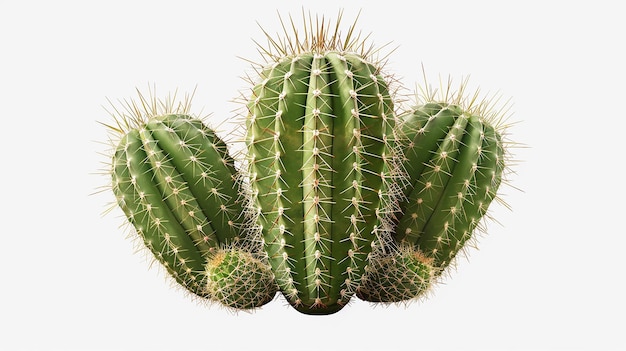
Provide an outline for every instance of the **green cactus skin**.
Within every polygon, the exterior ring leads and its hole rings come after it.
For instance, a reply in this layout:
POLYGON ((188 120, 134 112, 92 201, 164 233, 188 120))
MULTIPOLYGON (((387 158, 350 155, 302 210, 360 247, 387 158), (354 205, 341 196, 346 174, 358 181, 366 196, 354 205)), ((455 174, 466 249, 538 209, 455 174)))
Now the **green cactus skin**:
POLYGON ((387 84, 379 69, 358 54, 329 51, 324 53, 308 52, 284 58, 262 71, 259 84, 255 86, 248 106, 247 135, 250 174, 267 253, 281 291, 298 311, 309 314, 328 314, 340 310, 355 292, 366 263, 366 256, 377 243, 377 223, 383 216, 392 164, 390 143, 385 136, 391 134, 396 120, 387 84))
POLYGON ((410 112, 402 116, 402 129, 408 141, 404 154, 406 170, 411 179, 411 185, 406 191, 407 201, 402 204, 403 215, 399 222, 395 237, 398 242, 413 244, 428 257, 432 258, 434 266, 442 269, 450 264, 472 235, 490 204, 496 197, 496 193, 502 181, 502 175, 505 165, 502 138, 497 129, 488 121, 475 111, 467 110, 456 104, 430 102, 415 108, 410 112))
POLYGON ((212 297, 228 307, 246 310, 255 308, 270 302, 276 294, 278 288, 275 283, 274 276, 269 266, 263 262, 264 257, 255 257, 256 255, 250 252, 236 248, 221 249, 212 254, 207 263, 208 290, 212 297))
POLYGON ((119 130, 125 132, 118 144, 112 160, 112 188, 118 204, 145 244, 176 281, 192 293, 207 298, 205 267, 208 255, 220 247, 238 242, 245 225, 243 214, 244 205, 240 198, 240 183, 224 142, 199 120, 179 113, 136 119, 119 130))

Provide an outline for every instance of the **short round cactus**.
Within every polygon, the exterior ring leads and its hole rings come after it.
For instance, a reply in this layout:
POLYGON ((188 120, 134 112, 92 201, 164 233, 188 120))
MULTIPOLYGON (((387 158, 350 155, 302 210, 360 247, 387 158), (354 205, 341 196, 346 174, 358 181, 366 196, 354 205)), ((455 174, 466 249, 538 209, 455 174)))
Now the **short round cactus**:
POLYGON ((422 252, 414 249, 412 245, 405 245, 392 254, 372 255, 365 269, 366 273, 363 277, 357 292, 359 298, 370 302, 385 303, 394 303, 408 301, 425 296, 438 274, 437 270, 432 264, 433 259, 425 256, 422 252))
POLYGON ((247 251, 235 248, 220 249, 210 255, 206 266, 207 280, 207 289, 211 296, 226 306, 238 309, 249 309, 259 307, 271 301, 276 294, 277 288, 271 269, 262 259, 247 251))

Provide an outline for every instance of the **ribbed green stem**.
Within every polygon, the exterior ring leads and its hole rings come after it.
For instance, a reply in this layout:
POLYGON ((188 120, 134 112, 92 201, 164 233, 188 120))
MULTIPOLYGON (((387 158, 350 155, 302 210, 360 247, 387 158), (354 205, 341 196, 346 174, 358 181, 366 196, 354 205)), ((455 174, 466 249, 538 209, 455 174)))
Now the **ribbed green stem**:
POLYGON ((202 230, 209 238, 205 242, 200 240, 201 246, 197 247, 194 239, 188 234, 174 212, 164 200, 173 193, 163 193, 161 189, 168 189, 170 182, 162 174, 158 175, 153 172, 153 164, 165 160, 156 148, 155 142, 149 138, 147 132, 130 131, 122 141, 115 158, 115 190, 119 203, 145 244, 178 282, 192 292, 201 296, 207 296, 204 286, 204 261, 202 253, 208 245, 216 243, 216 238, 209 236, 213 231, 205 225, 202 230))
POLYGON ((421 250, 428 253, 442 265, 446 265, 450 259, 450 255, 458 250, 457 245, 464 235, 469 235, 466 228, 460 228, 456 224, 458 218, 464 216, 464 203, 470 189, 472 176, 476 166, 476 162, 479 155, 480 143, 474 142, 481 139, 482 127, 477 117, 460 117, 464 119, 471 119, 462 135, 464 147, 458 157, 457 162, 452 172, 452 176, 440 197, 431 217, 423 228, 422 236, 419 241, 421 250))
POLYGON ((416 108, 409 114, 403 117, 403 130, 408 140, 405 150, 405 164, 413 185, 407 190, 408 200, 403 206, 404 212, 399 222, 398 229, 395 236, 397 241, 412 243, 427 256, 434 259, 433 266, 444 269, 452 260, 470 238, 495 195, 501 180, 504 164, 502 143, 499 135, 493 127, 481 117, 469 113, 454 105, 430 103, 416 108))
MULTIPOLYGON (((415 110, 403 118, 403 126, 404 136, 408 142, 404 151, 404 156, 406 159, 404 163, 406 171, 411 178, 415 178, 422 173, 428 162, 431 158, 436 149, 430 149, 441 139, 443 139, 448 132, 449 127, 454 121, 455 116, 450 109, 446 108, 448 104, 434 103, 429 103, 415 110)), ((405 195, 408 197, 415 187, 414 180, 409 186, 405 188, 405 195)))
MULTIPOLYGON (((428 148, 423 139, 420 145, 428 150, 430 157, 423 165, 420 175, 416 179, 402 218, 398 227, 398 235, 418 239, 424 234, 423 229, 436 211, 437 204, 445 193, 447 184, 457 163, 457 158, 467 118, 459 118, 461 111, 454 111, 448 106, 447 110, 456 117, 450 121, 446 117, 447 113, 442 114, 443 119, 453 123, 443 127, 435 127, 436 132, 441 129, 447 130, 444 136, 435 143, 432 148, 428 148)), ((437 116, 433 121, 441 122, 437 116)), ((426 250, 422 251, 428 254, 426 250)))
MULTIPOLYGON (((196 199, 200 208, 211 224, 220 243, 230 245, 234 239, 238 241, 244 214, 243 201, 239 192, 239 182, 232 158, 228 154, 226 144, 199 120, 179 115, 164 116, 161 121, 168 129, 156 128, 153 133, 160 141, 161 146, 171 157, 173 165, 180 170, 182 176, 194 199, 196 199), (175 135, 163 135, 166 133, 175 133, 175 135)), ((155 123, 148 123, 148 128, 155 123)))
POLYGON ((165 115, 150 118, 142 125, 128 131, 122 138, 112 159, 113 190, 120 206, 139 235, 155 257, 181 285, 197 295, 207 297, 205 266, 207 257, 219 247, 238 242, 242 228, 248 224, 243 222, 243 206, 238 197, 240 184, 224 143, 200 121, 185 115, 165 115))
POLYGON ((377 69, 356 55, 329 52, 325 54, 303 54, 275 64, 261 76, 263 81, 254 88, 249 110, 247 143, 249 148, 251 183, 260 211, 266 248, 280 288, 294 306, 304 313, 331 313, 340 309, 355 292, 369 252, 376 240, 376 225, 382 200, 387 194, 385 188, 392 168, 386 158, 388 143, 385 136, 393 126, 393 107, 384 82, 377 69))

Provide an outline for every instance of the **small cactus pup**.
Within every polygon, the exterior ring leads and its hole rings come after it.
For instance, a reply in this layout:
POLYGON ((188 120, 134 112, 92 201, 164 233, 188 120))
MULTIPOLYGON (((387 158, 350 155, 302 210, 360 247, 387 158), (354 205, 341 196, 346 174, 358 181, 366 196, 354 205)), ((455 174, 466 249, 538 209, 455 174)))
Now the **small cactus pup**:
MULTIPOLYGON (((180 285, 196 296, 203 298, 215 298, 210 288, 211 282, 207 273, 207 263, 215 261, 214 257, 221 255, 240 257, 252 269, 252 273, 238 271, 227 275, 225 279, 237 280, 236 274, 260 274, 265 272, 261 258, 253 256, 249 253, 254 246, 254 241, 247 237, 251 226, 244 210, 247 206, 241 195, 243 191, 241 179, 223 141, 199 119, 189 115, 189 97, 183 102, 175 103, 175 97, 160 101, 153 97, 147 98, 139 92, 139 101, 125 101, 121 109, 113 106, 113 123, 108 125, 114 150, 111 160, 110 170, 112 181, 111 187, 119 206, 143 243, 152 253, 154 257, 180 285)), ((218 300, 228 306, 246 308, 256 307, 270 300, 267 296, 244 301, 250 296, 236 296, 232 301, 222 294, 218 300)), ((262 281, 266 296, 273 291, 267 288, 268 282, 262 281)), ((225 261, 222 271, 228 270, 233 264, 225 261)), ((254 276, 245 282, 255 284, 254 276)))
POLYGON ((453 262, 457 254, 465 249, 478 232, 484 232, 484 218, 493 199, 506 204, 496 194, 506 175, 509 164, 507 133, 508 102, 496 109, 497 99, 478 99, 478 92, 472 95, 463 95, 468 83, 465 79, 456 92, 451 92, 451 80, 437 98, 435 92, 425 88, 418 96, 419 103, 401 117, 402 121, 401 128, 406 140, 404 151, 406 173, 410 176, 410 186, 405 189, 406 201, 401 204, 403 214, 399 221, 395 235, 396 242, 412 245, 430 259, 440 273, 453 262))
POLYGON ((267 34, 270 47, 260 49, 265 61, 254 68, 259 76, 250 77, 252 88, 247 100, 246 137, 250 183, 267 254, 281 292, 293 307, 304 314, 331 314, 343 308, 355 293, 367 263, 367 256, 381 241, 381 223, 385 223, 395 196, 392 185, 399 176, 394 138, 388 138, 393 132, 396 118, 389 76, 383 72, 382 61, 376 58, 379 51, 367 45, 352 24, 343 35, 340 30, 341 13, 336 22, 306 20, 301 33, 291 19, 292 33, 285 29, 285 37, 273 38, 267 34))
POLYGON ((361 283, 357 291, 357 296, 361 299, 366 301, 387 304, 411 301, 426 296, 437 274, 436 269, 432 264, 432 258, 427 257, 420 251, 416 249, 411 245, 401 245, 394 251, 385 253, 379 251, 372 254, 365 269, 366 274, 362 278, 361 283))
POLYGON ((264 259, 264 255, 236 248, 218 250, 210 255, 206 266, 207 280, 207 288, 212 297, 229 307, 246 310, 261 306, 271 301, 276 294, 277 290, 273 272, 264 259))

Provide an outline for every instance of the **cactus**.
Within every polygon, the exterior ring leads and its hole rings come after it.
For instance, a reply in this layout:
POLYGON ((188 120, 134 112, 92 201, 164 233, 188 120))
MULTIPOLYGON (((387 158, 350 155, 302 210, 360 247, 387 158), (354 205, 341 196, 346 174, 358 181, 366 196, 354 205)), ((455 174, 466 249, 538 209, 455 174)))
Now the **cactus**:
POLYGON ((399 221, 395 237, 398 242, 411 243, 428 257, 433 259, 433 264, 441 272, 453 261, 458 252, 463 250, 468 240, 471 240, 490 204, 495 199, 505 168, 505 146, 502 139, 505 126, 501 121, 502 112, 493 110, 488 99, 477 104, 475 99, 468 102, 463 95, 465 81, 458 92, 446 98, 434 99, 431 93, 423 103, 402 116, 402 128, 407 140, 405 151, 405 167, 410 178, 410 186, 405 189, 407 201, 401 204, 403 215, 399 221))
POLYGON ((271 301, 277 292, 277 288, 274 277, 269 265, 265 264, 262 257, 256 257, 255 253, 237 248, 219 249, 210 255, 206 266, 208 281, 207 288, 212 297, 226 306, 237 309, 250 309, 261 306, 271 301))
POLYGON ((371 256, 365 274, 357 291, 357 296, 361 299, 366 301, 387 304, 391 303, 406 302, 425 296, 438 273, 436 268, 432 264, 432 258, 426 257, 421 251, 417 250, 411 245, 402 245, 394 253, 379 253, 371 256))
POLYGON ((110 171, 115 198, 144 244, 179 284, 195 295, 238 310, 255 308, 270 302, 279 290, 292 307, 304 314, 330 314, 340 311, 354 296, 375 303, 405 303, 425 297, 455 259, 482 230, 487 211, 505 177, 509 165, 502 110, 495 111, 491 100, 477 101, 477 94, 469 99, 463 94, 467 81, 453 94, 450 85, 438 97, 428 88, 413 106, 398 113, 397 81, 384 71, 384 59, 378 59, 379 50, 366 44, 366 38, 355 32, 356 20, 344 35, 340 30, 341 13, 335 23, 305 17, 303 31, 299 31, 291 18, 290 26, 281 21, 285 36, 273 37, 265 31, 270 47, 259 46, 264 62, 254 65, 256 74, 249 78, 251 89, 243 95, 246 150, 237 170, 224 142, 198 118, 190 117, 188 103, 176 105, 170 100, 160 102, 140 96, 140 103, 126 102, 124 111, 115 110, 112 142, 114 149, 110 171))
POLYGON ((404 190, 404 197, 399 203, 399 218, 395 225, 391 254, 376 253, 372 257, 358 294, 359 298, 372 302, 404 302, 422 297, 452 262, 481 228, 482 221, 501 184, 506 164, 505 145, 502 138, 507 126, 503 123, 504 111, 493 109, 493 102, 488 98, 477 104, 478 91, 469 102, 464 94, 467 83, 465 79, 456 93, 450 93, 451 85, 449 80, 445 95, 435 98, 435 93, 426 87, 421 95, 417 95, 419 104, 399 116, 403 148, 404 166, 409 184, 404 190))
MULTIPOLYGON (((206 269, 207 261, 227 246, 252 247, 253 243, 245 235, 249 225, 245 213, 245 201, 241 197, 241 180, 227 151, 226 144, 199 119, 188 116, 189 103, 174 106, 172 98, 166 102, 145 98, 140 92, 140 102, 125 102, 126 111, 117 110, 112 114, 116 123, 108 127, 119 140, 112 139, 115 149, 111 164, 112 188, 119 205, 145 245, 178 283, 192 293, 202 298, 212 298, 208 284, 206 269)), ((233 302, 237 308, 243 306, 239 299, 233 302)), ((250 256, 244 257, 250 261, 259 261, 250 256)), ((252 262, 249 267, 257 267, 260 263, 252 262)), ((221 298, 222 303, 229 304, 226 299, 221 298)))
POLYGON ((248 103, 247 136, 250 178, 267 252, 279 286, 289 302, 301 312, 315 314, 336 312, 346 304, 355 292, 367 261, 367 255, 379 242, 377 224, 384 220, 391 197, 389 182, 394 178, 393 141, 386 137, 394 132, 395 116, 387 78, 369 52, 359 50, 360 40, 351 36, 353 31, 351 26, 344 41, 340 41, 337 32, 328 32, 323 24, 315 33, 308 33, 301 41, 288 46, 277 44, 280 40, 272 40, 279 55, 266 55, 267 63, 260 71, 248 103))

